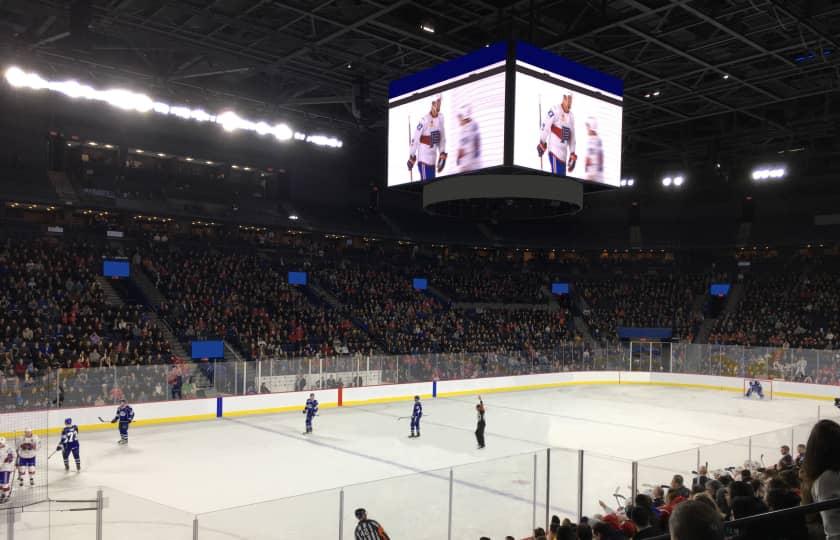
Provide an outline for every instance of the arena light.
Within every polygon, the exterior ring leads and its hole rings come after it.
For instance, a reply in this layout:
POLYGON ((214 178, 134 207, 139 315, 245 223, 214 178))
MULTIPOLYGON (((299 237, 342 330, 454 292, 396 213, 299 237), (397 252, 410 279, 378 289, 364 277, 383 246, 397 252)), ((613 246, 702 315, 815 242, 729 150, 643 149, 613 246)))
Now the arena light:
POLYGON ((673 181, 672 177, 668 176, 669 177, 664 177, 662 180, 662 185, 666 187, 670 187, 671 186, 673 181))
POLYGON ((299 218, 299 216, 295 214, 292 214, 288 216, 288 219, 293 221, 297 221, 299 218))
POLYGON ((784 178, 787 173, 786 168, 782 166, 767 166, 752 170, 752 178, 754 181, 761 182, 771 180, 778 180, 784 178))
POLYGON ((226 131, 231 132, 239 130, 250 131, 262 136, 271 135, 280 142, 285 142, 293 139, 308 142, 317 146, 340 148, 344 145, 341 140, 330 136, 297 132, 285 123, 272 124, 266 121, 255 121, 243 118, 233 111, 228 110, 216 115, 199 108, 194 109, 184 105, 173 105, 153 99, 148 95, 121 88, 113 88, 101 90, 75 80, 55 81, 46 80, 36 73, 27 72, 17 66, 11 66, 5 70, 5 80, 14 88, 37 90, 47 89, 64 95, 72 99, 84 99, 102 102, 122 110, 176 117, 200 123, 216 123, 226 131))
POLYGON ((675 187, 679 187, 683 185, 684 181, 684 177, 682 176, 677 176, 673 178, 673 184, 675 187))
POLYGON ((620 181, 619 186, 627 188, 628 187, 633 187, 635 182, 636 181, 632 178, 621 178, 620 181))

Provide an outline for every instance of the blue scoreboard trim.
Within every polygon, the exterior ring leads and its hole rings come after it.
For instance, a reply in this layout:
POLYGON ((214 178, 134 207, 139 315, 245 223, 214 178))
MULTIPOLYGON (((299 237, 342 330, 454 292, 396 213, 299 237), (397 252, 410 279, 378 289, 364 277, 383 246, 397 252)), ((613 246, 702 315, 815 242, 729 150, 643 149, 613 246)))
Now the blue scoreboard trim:
POLYGON ((618 96, 623 96, 623 81, 619 78, 603 73, 521 41, 517 41, 516 46, 516 59, 541 68, 554 73, 602 90, 618 96))
POLYGON ((507 58, 507 43, 499 42, 488 46, 456 59, 448 61, 425 70, 391 82, 389 86, 389 99, 392 99, 477 70, 483 67, 503 61, 507 58))

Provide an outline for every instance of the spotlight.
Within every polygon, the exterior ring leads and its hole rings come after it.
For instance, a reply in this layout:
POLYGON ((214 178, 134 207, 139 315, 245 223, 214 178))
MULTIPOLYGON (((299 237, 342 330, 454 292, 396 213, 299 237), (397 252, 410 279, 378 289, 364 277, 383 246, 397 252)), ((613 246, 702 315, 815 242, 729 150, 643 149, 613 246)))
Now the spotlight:
POLYGON ((671 186, 673 181, 671 177, 664 177, 662 180, 662 185, 666 187, 670 187, 671 186))
POLYGON ((673 178, 673 182, 674 186, 678 187, 682 186, 684 182, 684 178, 681 176, 677 176, 673 178))
POLYGON ((288 219, 294 221, 298 220, 299 218, 300 217, 295 214, 292 214, 288 216, 288 219))
POLYGON ((427 23, 424 23, 420 25, 420 29, 425 32, 433 34, 435 33, 435 29, 434 28, 431 24, 427 23))

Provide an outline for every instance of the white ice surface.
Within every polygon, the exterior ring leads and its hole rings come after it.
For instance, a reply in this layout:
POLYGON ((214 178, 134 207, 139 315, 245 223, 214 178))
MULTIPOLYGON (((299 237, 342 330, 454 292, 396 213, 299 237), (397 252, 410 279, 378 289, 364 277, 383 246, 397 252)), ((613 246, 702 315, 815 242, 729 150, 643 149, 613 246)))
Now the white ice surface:
MULTIPOLYGON (((132 429, 129 447, 117 446, 117 431, 81 433, 83 472, 65 473, 58 455, 49 464, 50 497, 55 498, 90 498, 101 485, 109 502, 105 514, 105 539, 192 538, 193 518, 198 515, 200 539, 338 538, 340 489, 344 485, 343 538, 352 538, 354 508, 362 506, 387 529, 393 540, 446 539, 451 467, 453 478, 452 538, 476 540, 482 533, 495 538, 526 536, 533 521, 535 486, 537 494, 537 524, 545 521, 545 478, 550 477, 551 513, 576 518, 578 449, 584 449, 584 514, 597 513, 599 498, 612 505, 615 486, 628 495, 632 460, 640 460, 640 483, 667 483, 676 471, 688 475, 698 459, 695 448, 816 421, 818 401, 788 399, 769 401, 747 400, 734 393, 637 385, 593 386, 487 395, 487 449, 475 448, 475 397, 425 400, 421 439, 408 439, 408 420, 396 419, 410 414, 410 402, 323 410, 315 422, 315 434, 303 437, 303 414, 289 413, 132 429), (546 447, 572 449, 551 451, 551 475, 546 474, 546 447), (679 455, 650 460, 646 458, 682 451, 679 455)), ((24 540, 92 538, 93 512, 29 512, 16 522, 17 538, 24 540)), ((750 451, 754 460, 762 453, 770 463, 778 457, 778 444, 805 442, 807 429, 789 435, 755 436, 750 449, 745 439, 736 445, 721 445, 702 456, 713 468, 739 464, 750 451)), ((143 404, 135 405, 136 417, 142 418, 143 404)))

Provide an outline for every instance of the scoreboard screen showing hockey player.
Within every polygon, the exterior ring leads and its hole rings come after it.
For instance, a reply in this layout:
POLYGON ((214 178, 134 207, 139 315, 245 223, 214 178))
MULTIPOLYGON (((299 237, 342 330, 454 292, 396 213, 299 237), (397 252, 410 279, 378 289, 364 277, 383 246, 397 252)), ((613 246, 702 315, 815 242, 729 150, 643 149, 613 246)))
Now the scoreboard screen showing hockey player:
POLYGON ((516 59, 515 92, 514 165, 590 182, 619 186, 621 170, 622 109, 623 81, 521 42, 517 44, 516 59))
POLYGON ((497 44, 393 82, 389 89, 388 142, 388 186, 425 182, 455 174, 463 174, 503 164, 504 147, 505 78, 506 44, 497 44))

